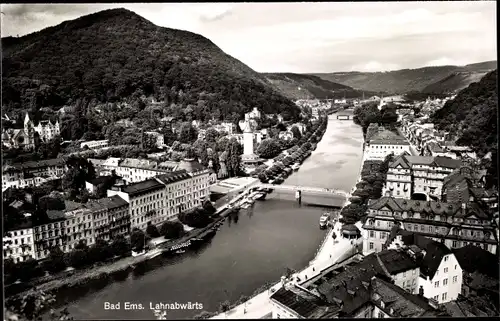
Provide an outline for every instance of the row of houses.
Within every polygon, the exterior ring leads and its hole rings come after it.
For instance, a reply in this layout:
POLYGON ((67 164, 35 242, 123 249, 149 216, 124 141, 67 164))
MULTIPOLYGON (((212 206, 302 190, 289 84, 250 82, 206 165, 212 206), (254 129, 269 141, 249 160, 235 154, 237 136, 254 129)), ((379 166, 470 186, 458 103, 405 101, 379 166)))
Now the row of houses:
POLYGON ((332 265, 320 271, 319 275, 298 285, 283 277, 281 287, 270 296, 273 319, 292 318, 397 318, 476 316, 495 316, 499 307, 487 302, 478 303, 475 294, 489 293, 492 298, 498 298, 498 273, 499 263, 497 257, 483 250, 474 251, 470 245, 451 251, 446 245, 411 232, 407 232, 394 226, 383 250, 364 255, 357 253, 343 261, 332 265))
POLYGON ((166 173, 138 182, 125 185, 118 185, 107 191, 108 197, 96 200, 91 200, 84 204, 66 201, 66 209, 61 211, 52 210, 46 211, 50 221, 33 227, 28 214, 23 226, 10 230, 4 238, 4 258, 13 258, 17 263, 31 257, 38 260, 44 259, 52 246, 59 246, 63 252, 70 252, 81 240, 90 246, 95 243, 97 239, 112 240, 118 235, 128 236, 132 229, 137 228, 144 230, 150 224, 158 225, 166 221, 176 219, 179 213, 198 207, 209 197, 209 171, 201 167, 197 167, 192 164, 188 172, 186 169, 177 170, 166 173))
POLYGON ((4 165, 2 168, 2 191, 5 191, 8 187, 21 188, 39 185, 49 180, 58 179, 62 177, 67 170, 66 162, 61 158, 56 159, 53 159, 37 161, 32 161, 21 163, 16 163, 8 165, 4 165))

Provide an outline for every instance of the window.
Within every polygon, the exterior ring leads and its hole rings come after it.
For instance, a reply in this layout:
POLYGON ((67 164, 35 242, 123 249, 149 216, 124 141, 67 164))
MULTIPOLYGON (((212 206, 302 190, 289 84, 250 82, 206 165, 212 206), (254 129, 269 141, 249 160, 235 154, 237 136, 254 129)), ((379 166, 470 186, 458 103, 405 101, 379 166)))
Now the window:
POLYGON ((446 268, 448 267, 444 268, 444 273, 447 273, 448 272, 448 268, 446 268))
POLYGON ((443 286, 446 286, 448 282, 448 279, 444 279, 443 282, 443 286))
POLYGON ((372 238, 376 237, 375 236, 374 231, 370 231, 369 236, 372 238))
POLYGON ((379 312, 378 314, 378 318, 384 318, 384 316, 383 312, 379 312))
POLYGON ((434 283, 434 287, 437 288, 439 287, 439 281, 437 281, 434 283))
POLYGON ((402 287, 405 287, 406 283, 406 281, 403 281, 402 287))
POLYGON ((447 293, 446 292, 442 294, 442 299, 443 301, 446 300, 447 296, 447 293))
POLYGON ((448 261, 449 256, 445 256, 444 259, 445 262, 448 261))
POLYGON ((453 241, 452 243, 452 247, 455 248, 457 247, 457 241, 453 241))
POLYGON ((457 276, 453 276, 453 283, 456 283, 457 281, 457 276))
POLYGON ((374 244, 375 243, 371 242, 369 244, 369 248, 371 251, 374 247, 374 244))
POLYGON ((455 265, 455 271, 457 269, 457 265, 455 265))
POLYGON ((416 279, 413 279, 412 284, 414 287, 416 284, 416 279))
POLYGON ((439 300, 439 295, 437 295, 432 298, 437 301, 439 300))

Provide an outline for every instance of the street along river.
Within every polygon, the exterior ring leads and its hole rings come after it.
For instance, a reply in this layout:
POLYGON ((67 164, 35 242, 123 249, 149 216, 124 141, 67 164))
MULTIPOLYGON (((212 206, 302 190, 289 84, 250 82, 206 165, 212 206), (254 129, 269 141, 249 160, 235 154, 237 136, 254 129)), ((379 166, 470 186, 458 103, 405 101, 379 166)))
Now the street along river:
MULTIPOLYGON (((167 319, 189 319, 203 311, 216 311, 220 303, 226 300, 234 302, 244 295, 248 296, 265 283, 278 281, 285 272, 287 267, 298 270, 306 266, 313 257, 325 234, 318 226, 319 218, 325 209, 306 205, 307 197, 301 205, 294 201, 293 193, 272 194, 263 201, 257 201, 251 210, 241 210, 238 215, 226 220, 214 238, 197 250, 190 250, 173 258, 164 258, 162 264, 139 276, 131 275, 123 281, 115 281, 100 289, 73 290, 70 295, 64 294, 70 314, 76 319, 150 319, 155 318, 150 306, 158 303, 186 304, 185 308, 174 309, 167 312, 167 319), (110 309, 111 304, 120 303, 120 309, 110 309)), ((311 156, 304 162, 299 170, 291 175, 283 184, 320 187, 350 191, 356 181, 362 157, 362 130, 351 121, 337 120, 335 115, 331 115, 325 135, 311 156)))

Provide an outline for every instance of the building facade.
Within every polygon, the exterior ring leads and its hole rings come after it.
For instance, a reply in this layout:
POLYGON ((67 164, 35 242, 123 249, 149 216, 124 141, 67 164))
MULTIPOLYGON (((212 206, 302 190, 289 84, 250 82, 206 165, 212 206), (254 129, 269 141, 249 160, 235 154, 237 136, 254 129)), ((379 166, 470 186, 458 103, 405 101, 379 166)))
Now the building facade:
POLYGON ((89 141, 83 142, 80 144, 80 148, 85 148, 94 149, 106 147, 109 145, 109 141, 107 140, 95 140, 93 141, 89 141))
POLYGON ((381 251, 388 241, 391 230, 396 223, 405 230, 442 242, 450 248, 458 248, 471 243, 492 253, 496 253, 498 244, 496 226, 484 211, 475 203, 447 203, 443 202, 410 200, 387 197, 382 198, 370 201, 367 210, 367 219, 363 227, 367 233, 364 241, 363 250, 364 254, 381 251))
POLYGON ((17 263, 25 261, 29 259, 35 259, 34 233, 33 229, 30 225, 25 227, 22 227, 6 232, 3 238, 3 249, 4 259, 12 259, 14 263, 17 263))
POLYGON ((384 130, 374 135, 372 139, 365 145, 365 160, 375 160, 382 161, 390 154, 398 155, 404 152, 411 154, 410 145, 404 138, 398 135, 387 130, 384 130))

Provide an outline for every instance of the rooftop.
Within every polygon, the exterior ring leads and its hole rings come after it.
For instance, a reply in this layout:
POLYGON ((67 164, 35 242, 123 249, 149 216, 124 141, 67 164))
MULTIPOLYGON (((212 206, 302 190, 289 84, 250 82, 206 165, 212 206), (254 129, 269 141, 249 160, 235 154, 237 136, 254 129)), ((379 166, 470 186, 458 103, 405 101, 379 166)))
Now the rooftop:
POLYGON ((187 172, 186 170, 175 170, 177 171, 170 172, 157 176, 156 175, 156 179, 160 181, 164 184, 167 185, 191 178, 191 177, 187 172))
POLYGON ((396 145, 409 145, 409 144, 405 138, 388 130, 384 130, 374 135, 372 139, 370 139, 369 143, 372 144, 396 145))
POLYGON ((472 273, 477 271, 488 276, 496 278, 498 281, 500 268, 499 260, 500 261, 498 256, 487 251, 479 247, 470 244, 468 245, 457 249, 453 249, 453 252, 463 270, 469 273, 472 273))
POLYGON ((327 318, 332 316, 339 310, 340 306, 326 302, 324 300, 317 296, 296 286, 291 286, 287 288, 282 287, 270 297, 272 299, 292 310, 302 317, 307 318, 327 318))
POLYGON ((112 209, 117 208, 128 205, 128 203, 119 196, 118 195, 114 195, 114 196, 98 199, 93 200, 89 200, 89 202, 85 204, 90 210, 95 211, 106 209, 112 209))
POLYGON ((179 164, 177 168, 177 170, 184 170, 189 173, 192 173, 199 172, 207 169, 197 161, 194 159, 183 159, 179 164))
POLYGON ((389 197, 384 196, 379 199, 371 200, 368 205, 368 209, 373 210, 383 210, 385 209, 395 213, 408 212, 416 212, 431 215, 442 215, 463 218, 471 216, 476 216, 480 219, 489 219, 488 215, 475 203, 467 203, 464 211, 462 207, 464 204, 456 203, 450 203, 434 201, 429 201, 411 200, 389 197))
POLYGON ((131 196, 150 192, 161 189, 165 187, 165 185, 159 182, 155 179, 149 179, 144 181, 136 183, 131 184, 123 188, 123 192, 128 194, 131 196))

